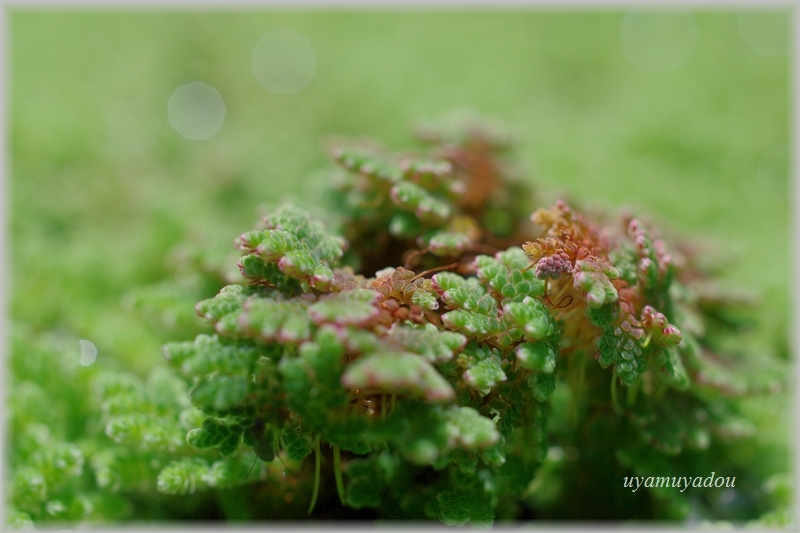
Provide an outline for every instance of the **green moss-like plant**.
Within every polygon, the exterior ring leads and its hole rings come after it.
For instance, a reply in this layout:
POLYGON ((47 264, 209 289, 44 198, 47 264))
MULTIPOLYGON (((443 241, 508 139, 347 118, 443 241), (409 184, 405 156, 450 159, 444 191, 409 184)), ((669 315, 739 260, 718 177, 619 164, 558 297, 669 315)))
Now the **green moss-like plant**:
MULTIPOLYGON (((264 217, 259 227, 236 238, 243 284, 229 285, 195 307, 215 333, 165 346, 165 359, 186 378, 192 403, 205 413, 204 425, 189 432, 188 443, 200 448, 216 446, 223 457, 237 457, 250 447, 264 460, 283 461, 288 470, 300 470, 303 457, 314 455, 314 487, 307 511, 313 515, 321 477, 345 507, 376 510, 371 516, 390 519, 437 519, 447 524, 491 524, 494 519, 517 519, 528 489, 547 466, 548 449, 570 447, 593 461, 603 461, 608 483, 622 489, 624 475, 667 475, 688 464, 710 466, 729 440, 750 436, 753 426, 739 414, 734 396, 781 389, 783 368, 773 359, 718 353, 717 337, 736 333, 731 323, 725 332, 708 312, 732 303, 699 290, 708 278, 679 247, 671 246, 638 218, 594 221, 564 201, 533 210, 534 196, 518 181, 510 180, 500 155, 508 140, 474 121, 455 127, 423 128, 426 152, 393 156, 371 146, 339 144, 330 151, 341 172, 332 198, 340 211, 341 229, 328 228, 298 206, 282 205, 264 217), (553 391, 564 386, 569 390, 569 430, 554 434, 548 426, 553 391), (591 442, 588 431, 608 441, 600 447, 591 442)), ((159 490, 185 493, 204 466, 180 461, 161 473, 159 490)), ((686 494, 675 490, 649 518, 687 516, 686 494)), ((625 518, 610 508, 607 517, 625 518)))
POLYGON ((129 519, 148 490, 184 503, 183 517, 204 504, 230 519, 306 518, 431 519, 450 525, 490 526, 495 520, 537 519, 762 519, 764 524, 792 524, 791 485, 781 476, 767 480, 729 451, 754 433, 754 425, 742 414, 739 398, 783 389, 786 364, 770 356, 723 352, 726 339, 744 334, 728 313, 739 301, 714 288, 700 261, 679 244, 670 244, 648 224, 633 216, 591 218, 565 200, 543 208, 503 157, 510 145, 508 137, 472 120, 420 128, 426 149, 393 157, 373 146, 339 143, 330 150, 338 172, 331 198, 340 222, 328 226, 297 205, 279 205, 236 239, 238 276, 199 249, 181 248, 177 281, 131 291, 125 303, 173 333, 197 329, 197 337, 168 343, 162 353, 172 372, 157 367, 146 382, 121 372, 47 368, 36 359, 15 355, 12 455, 16 456, 7 522, 17 527, 48 522, 129 519), (750 505, 738 514, 708 494, 647 485, 636 493, 623 485, 629 477, 706 475, 711 471, 738 478, 734 495, 750 505), (91 391, 93 401, 76 405, 56 401, 34 383, 47 382, 46 372, 74 375, 74 386, 91 391), (86 435, 73 435, 45 408, 54 402, 90 429, 86 435), (194 306, 207 329, 199 329, 180 308, 191 294, 217 293, 194 306), (122 501, 118 515, 95 511, 114 507, 111 497, 122 501))

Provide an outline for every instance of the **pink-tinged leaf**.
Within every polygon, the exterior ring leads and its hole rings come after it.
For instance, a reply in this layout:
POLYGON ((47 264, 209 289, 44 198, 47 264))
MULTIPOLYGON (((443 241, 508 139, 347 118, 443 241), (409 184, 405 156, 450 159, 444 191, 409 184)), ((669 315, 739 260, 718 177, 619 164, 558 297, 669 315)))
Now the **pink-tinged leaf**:
POLYGON ((423 397, 430 402, 446 402, 454 399, 455 393, 450 384, 421 356, 405 352, 382 352, 365 357, 358 360, 347 368, 342 377, 342 383, 345 387, 353 389, 379 389, 387 393, 400 394, 410 394, 423 397))
POLYGON ((334 294, 323 296, 320 300, 309 307, 308 312, 313 322, 318 325, 329 323, 339 325, 351 325, 362 327, 370 325, 380 315, 377 305, 383 297, 378 292, 370 289, 354 289, 334 294))

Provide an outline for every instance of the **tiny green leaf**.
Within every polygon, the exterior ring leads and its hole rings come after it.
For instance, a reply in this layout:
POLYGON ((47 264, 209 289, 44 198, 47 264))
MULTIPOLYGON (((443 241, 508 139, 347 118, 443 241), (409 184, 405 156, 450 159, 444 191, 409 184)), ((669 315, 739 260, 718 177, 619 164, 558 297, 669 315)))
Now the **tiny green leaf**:
POLYGON ((519 345, 515 350, 516 357, 522 367, 534 371, 550 374, 554 372, 556 365, 556 351, 550 343, 546 342, 536 342, 534 343, 526 342, 519 345))
POLYGON ((223 412, 240 403, 245 397, 248 391, 249 385, 246 376, 235 376, 213 375, 198 383, 190 392, 190 396, 193 403, 199 407, 209 407, 219 412, 223 412))
POLYGON ((448 526, 462 526, 469 523, 476 527, 485 528, 491 527, 494 517, 489 498, 481 491, 474 489, 452 489, 439 492, 437 498, 440 508, 439 519, 448 526))
POLYGON ((315 324, 320 325, 324 323, 329 323, 341 325, 349 325, 364 326, 376 319, 379 311, 376 305, 381 297, 380 293, 370 289, 356 289, 324 296, 320 300, 309 307, 308 313, 315 324))
POLYGON ((203 460, 199 458, 187 458, 176 461, 173 461, 168 465, 159 473, 157 481, 157 489, 160 493, 178 495, 192 494, 199 488, 205 488, 207 485, 206 479, 209 472, 208 464, 203 460))
POLYGON ((423 358, 415 354, 400 352, 384 352, 361 358, 347 368, 342 377, 342 384, 346 387, 353 389, 370 388, 377 388, 389 393, 409 393, 421 396, 432 402, 440 402, 452 400, 455 394, 450 384, 423 358))
POLYGON ((455 407, 446 411, 445 415, 448 422, 448 431, 451 447, 459 446, 467 449, 486 448, 490 447, 497 443, 501 437, 492 420, 482 416, 474 409, 470 407, 455 407))

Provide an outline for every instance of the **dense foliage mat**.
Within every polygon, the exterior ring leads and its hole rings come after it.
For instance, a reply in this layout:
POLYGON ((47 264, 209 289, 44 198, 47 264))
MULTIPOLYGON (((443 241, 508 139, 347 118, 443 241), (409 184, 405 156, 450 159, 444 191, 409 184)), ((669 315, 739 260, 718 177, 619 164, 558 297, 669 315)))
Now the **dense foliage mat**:
POLYGON ((667 239, 641 218, 586 213, 565 201, 540 207, 536 194, 508 172, 509 137, 470 116, 419 128, 424 148, 395 156, 372 144, 339 141, 329 152, 336 166, 330 198, 337 224, 324 223, 299 206, 284 203, 267 212, 256 228, 237 236, 238 274, 206 256, 212 251, 183 246, 173 281, 129 291, 126 302, 144 316, 167 316, 192 328, 182 309, 200 286, 217 294, 196 304, 195 311, 208 325, 194 338, 167 343, 162 352, 171 370, 156 366, 145 381, 122 371, 99 371, 58 355, 65 341, 54 336, 37 340, 19 324, 14 337, 8 522, 17 527, 52 521, 114 521, 137 517, 247 520, 272 518, 433 519, 451 525, 481 525, 520 518, 761 520, 770 524, 791 524, 791 487, 785 474, 766 478, 744 458, 736 442, 751 442, 755 427, 739 406, 742 396, 778 394, 786 385, 787 362, 770 355, 732 349, 730 340, 746 336, 743 319, 751 302, 718 286, 696 249, 667 239), (56 380, 64 387, 48 390, 42 385, 56 380))

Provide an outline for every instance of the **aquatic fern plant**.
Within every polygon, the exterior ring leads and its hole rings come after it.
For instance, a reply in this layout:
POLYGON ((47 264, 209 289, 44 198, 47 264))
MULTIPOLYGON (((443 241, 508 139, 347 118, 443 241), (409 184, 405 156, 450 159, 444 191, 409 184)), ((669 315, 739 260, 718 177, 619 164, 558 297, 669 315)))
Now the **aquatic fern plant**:
MULTIPOLYGON (((668 475, 669 458, 690 452, 699 453, 754 431, 730 397, 781 389, 781 367, 752 358, 715 352, 708 311, 736 303, 699 288, 706 277, 678 247, 669 245, 637 217, 596 222, 563 200, 548 208, 525 209, 536 199, 519 180, 511 180, 502 153, 509 139, 472 121, 459 127, 423 128, 419 134, 429 145, 425 152, 392 156, 373 146, 339 143, 330 152, 340 170, 333 198, 340 211, 341 229, 333 230, 296 205, 280 205, 235 240, 243 282, 222 287, 218 294, 197 304, 196 312, 213 327, 213 332, 164 346, 164 358, 188 382, 190 401, 204 412, 203 423, 188 433, 186 442, 199 449, 215 448, 230 462, 245 457, 282 465, 288 477, 314 476, 307 513, 313 514, 323 478, 335 489, 342 507, 375 509, 374 516, 389 518, 435 518, 447 524, 491 524, 495 517, 512 519, 553 444, 560 444, 548 428, 551 396, 558 387, 569 388, 571 426, 576 434, 594 424, 613 434, 615 473, 652 469, 654 474, 668 475)), ((207 462, 179 460, 159 476, 159 490, 176 495, 209 483, 207 462)), ((664 516, 685 515, 685 500, 680 493, 671 495, 664 516)), ((263 480, 263 469, 239 483, 263 480)), ((607 481, 621 487, 621 475, 607 481)))
POLYGON ((298 205, 282 204, 268 211, 256 226, 233 239, 236 254, 228 264, 212 248, 183 243, 172 256, 176 279, 129 291, 124 304, 172 335, 197 335, 165 345, 162 353, 171 370, 157 367, 146 380, 121 372, 45 365, 46 349, 20 345, 13 358, 12 454, 16 457, 7 522, 17 527, 48 522, 123 520, 133 515, 157 518, 223 517, 232 520, 299 518, 435 519, 447 524, 488 526, 498 519, 761 519, 764 524, 792 524, 791 487, 784 475, 766 480, 734 447, 752 437, 755 425, 741 413, 740 397, 780 392, 785 385, 785 363, 769 355, 726 351, 726 340, 745 334, 733 312, 749 303, 721 289, 692 248, 669 241, 641 217, 588 214, 566 199, 544 207, 507 159, 511 137, 473 119, 426 125, 417 130, 424 148, 394 156, 373 144, 338 141, 329 148, 335 167, 330 198, 336 222, 322 221, 298 205), (711 471, 738 479, 726 502, 710 493, 646 485, 639 492, 623 485, 631 477, 706 475, 711 471), (58 399, 37 384, 57 380, 53 373, 70 377, 71 387, 90 392, 58 399), (200 298, 194 309, 205 325, 197 325, 185 312, 200 298), (49 413, 47 405, 60 405, 70 417, 49 413))

